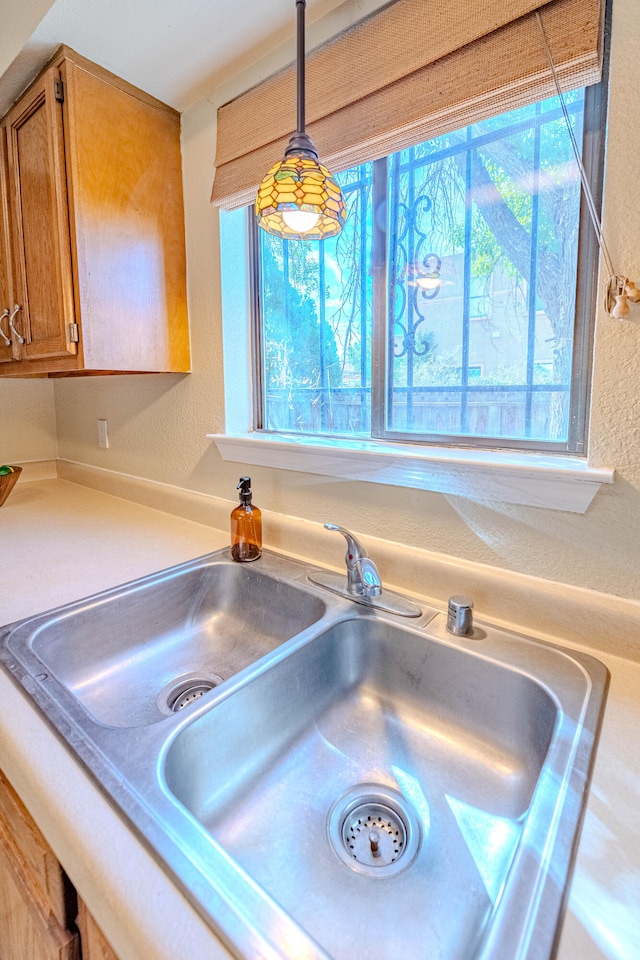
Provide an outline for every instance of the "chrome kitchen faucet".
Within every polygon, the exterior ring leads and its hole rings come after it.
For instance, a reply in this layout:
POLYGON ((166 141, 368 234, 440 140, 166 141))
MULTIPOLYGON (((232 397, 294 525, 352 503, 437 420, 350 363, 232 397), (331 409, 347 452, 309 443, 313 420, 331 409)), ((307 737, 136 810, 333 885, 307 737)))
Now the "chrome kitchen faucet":
POLYGON ((369 557, 366 550, 355 536, 346 529, 333 523, 324 523, 325 529, 341 533, 347 541, 347 551, 345 557, 347 569, 347 592, 355 598, 371 598, 380 596, 382 592, 382 585, 380 575, 376 565, 369 557))
POLYGON ((422 613, 421 607, 410 599, 383 588, 379 571, 373 560, 369 557, 365 548, 351 532, 340 526, 332 523, 323 524, 327 530, 339 532, 344 536, 347 542, 347 550, 345 558, 347 569, 347 584, 340 575, 329 571, 314 570, 307 575, 311 581, 355 602, 370 606, 383 611, 405 617, 420 617, 422 613))

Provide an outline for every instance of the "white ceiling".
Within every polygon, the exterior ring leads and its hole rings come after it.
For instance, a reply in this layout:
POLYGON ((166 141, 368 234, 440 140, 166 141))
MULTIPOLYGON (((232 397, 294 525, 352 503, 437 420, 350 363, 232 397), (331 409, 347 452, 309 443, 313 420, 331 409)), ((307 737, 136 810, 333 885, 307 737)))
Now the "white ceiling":
MULTIPOLYGON (((295 0, 125 0, 55 0, 26 41, 6 74, 0 80, 0 115, 14 100, 60 43, 64 43, 130 82, 180 110, 184 109, 201 96, 213 90, 229 76, 249 67, 283 44, 290 48, 285 62, 295 59, 295 0)), ((382 4, 381 0, 307 0, 307 48, 325 39, 328 32, 360 18, 382 4)), ((42 0, 2 0, 3 16, 23 17, 26 5, 43 6, 42 0)))

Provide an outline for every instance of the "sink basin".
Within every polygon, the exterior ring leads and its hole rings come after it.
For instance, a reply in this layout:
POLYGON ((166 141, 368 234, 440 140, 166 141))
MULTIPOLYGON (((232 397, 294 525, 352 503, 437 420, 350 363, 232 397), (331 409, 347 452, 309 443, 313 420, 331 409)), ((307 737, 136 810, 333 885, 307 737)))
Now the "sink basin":
POLYGON ((550 960, 555 951, 585 804, 608 681, 607 670, 595 659, 484 624, 468 638, 449 635, 445 616, 422 604, 420 618, 398 618, 317 587, 318 568, 266 552, 255 564, 236 564, 222 551, 0 629, 0 663, 33 701, 233 955, 250 960, 388 960, 399 956, 435 960, 550 960))
MULTIPOLYGON (((575 751, 592 687, 584 666, 551 648, 521 640, 458 644, 371 616, 338 622, 184 726, 166 752, 163 768, 165 789, 183 805, 221 849, 331 957, 381 960, 396 956, 466 960, 483 957, 548 957, 561 908, 561 891, 569 868, 564 833, 576 830, 586 770, 575 772, 575 751), (532 899, 540 898, 533 919, 528 909, 532 899)), ((277 940, 279 917, 274 911, 272 937, 277 940)), ((594 672, 604 681, 599 663, 594 672)))
POLYGON ((155 723, 197 699, 322 617, 326 609, 323 600, 289 581, 292 574, 274 558, 267 568, 218 558, 214 561, 192 563, 143 579, 67 607, 55 614, 28 621, 11 632, 7 642, 9 650, 25 658, 34 675, 55 677, 99 723, 120 728, 155 723))

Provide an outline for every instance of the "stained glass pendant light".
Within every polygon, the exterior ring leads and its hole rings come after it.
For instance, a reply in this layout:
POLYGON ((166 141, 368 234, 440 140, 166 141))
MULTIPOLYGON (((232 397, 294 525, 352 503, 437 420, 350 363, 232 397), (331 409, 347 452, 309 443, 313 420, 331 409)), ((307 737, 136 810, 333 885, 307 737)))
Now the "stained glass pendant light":
POLYGON ((255 207, 258 224, 270 234, 287 239, 326 239, 339 233, 346 219, 346 205, 340 187, 327 168, 319 162, 317 151, 305 130, 305 45, 304 24, 306 0, 296 0, 297 24, 297 129, 290 140, 283 159, 268 172, 259 187, 255 207))

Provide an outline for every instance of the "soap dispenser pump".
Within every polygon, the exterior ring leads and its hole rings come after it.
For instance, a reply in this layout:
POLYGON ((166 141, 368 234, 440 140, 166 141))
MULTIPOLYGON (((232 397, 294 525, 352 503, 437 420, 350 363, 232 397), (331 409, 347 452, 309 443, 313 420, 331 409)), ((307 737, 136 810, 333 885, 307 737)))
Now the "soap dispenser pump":
POLYGON ((241 562, 247 562, 255 560, 261 556, 262 548, 262 520, 260 508, 252 505, 251 477, 241 477, 237 486, 239 493, 240 502, 231 513, 231 553, 234 560, 241 562))

